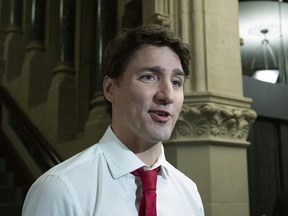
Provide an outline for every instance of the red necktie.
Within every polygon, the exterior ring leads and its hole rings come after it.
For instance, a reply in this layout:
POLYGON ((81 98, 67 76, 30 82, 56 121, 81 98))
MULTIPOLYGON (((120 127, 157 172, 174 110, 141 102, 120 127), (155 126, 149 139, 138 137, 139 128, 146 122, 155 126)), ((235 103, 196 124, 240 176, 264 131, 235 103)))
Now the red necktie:
POLYGON ((148 170, 144 171, 143 167, 140 168, 132 172, 133 175, 138 176, 140 177, 142 185, 142 197, 140 202, 139 211, 139 216, 157 216, 156 205, 156 191, 157 179, 157 175, 160 169, 160 167, 157 168, 153 170, 148 170))

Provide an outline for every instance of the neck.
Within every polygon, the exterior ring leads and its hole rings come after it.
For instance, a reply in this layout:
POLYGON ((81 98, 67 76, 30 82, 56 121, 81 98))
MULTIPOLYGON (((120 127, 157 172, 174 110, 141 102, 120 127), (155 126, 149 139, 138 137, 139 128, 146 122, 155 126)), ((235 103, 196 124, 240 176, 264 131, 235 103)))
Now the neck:
POLYGON ((130 136, 126 136, 120 133, 121 130, 117 130, 117 127, 111 125, 111 127, 113 131, 120 141, 130 149, 139 159, 143 161, 146 165, 151 166, 156 162, 161 152, 161 148, 162 144, 161 142, 154 142, 156 143, 144 141, 138 138, 134 138, 130 136))
POLYGON ((157 143, 157 144, 148 149, 144 151, 137 152, 134 152, 139 159, 143 161, 143 163, 144 163, 150 167, 154 165, 158 159, 161 152, 161 143, 157 143))

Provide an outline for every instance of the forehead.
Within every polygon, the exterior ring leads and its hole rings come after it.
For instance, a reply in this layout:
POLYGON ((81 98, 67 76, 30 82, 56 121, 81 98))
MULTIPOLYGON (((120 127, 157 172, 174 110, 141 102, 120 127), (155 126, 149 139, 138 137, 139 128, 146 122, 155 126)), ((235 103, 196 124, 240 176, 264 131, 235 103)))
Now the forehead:
POLYGON ((134 54, 130 60, 128 64, 128 68, 130 64, 131 65, 138 66, 142 65, 149 66, 160 66, 170 68, 176 68, 182 71, 182 67, 181 62, 179 57, 173 50, 166 46, 159 46, 147 45, 138 49, 134 54))
POLYGON ((149 45, 145 45, 136 50, 132 58, 141 57, 148 57, 152 55, 156 55, 166 53, 166 54, 171 53, 169 54, 174 55, 174 57, 179 59, 178 55, 169 47, 167 46, 161 46, 149 45))

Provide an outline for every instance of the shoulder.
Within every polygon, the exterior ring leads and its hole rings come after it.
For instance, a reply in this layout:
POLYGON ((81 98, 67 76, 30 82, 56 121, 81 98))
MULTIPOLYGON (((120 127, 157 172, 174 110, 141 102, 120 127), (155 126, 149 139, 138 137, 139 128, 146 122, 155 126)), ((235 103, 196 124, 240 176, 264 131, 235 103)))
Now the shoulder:
POLYGON ((43 211, 42 215, 46 215, 45 211, 47 205, 55 211, 55 215, 74 215, 75 212, 79 212, 76 215, 81 215, 82 207, 82 200, 86 201, 92 199, 88 188, 92 189, 97 184, 95 184, 98 174, 98 165, 102 159, 102 154, 97 144, 96 144, 59 164, 49 170, 38 178, 33 184, 29 190, 25 199, 24 210, 28 213, 23 215, 35 215, 31 213, 37 211, 43 211), (65 212, 61 212, 65 210, 65 212))
POLYGON ((79 153, 57 165, 52 168, 43 174, 34 182, 33 187, 40 187, 43 185, 48 188, 49 187, 58 188, 60 187, 64 189, 65 188, 71 191, 71 186, 76 187, 82 179, 89 179, 93 180, 97 177, 97 169, 99 168, 98 164, 99 164, 101 160, 104 160, 100 149, 97 143, 87 149, 79 153), (96 172, 91 172, 92 168, 96 172))
POLYGON ((96 144, 92 146, 75 155, 70 158, 67 159, 61 163, 52 168, 45 173, 44 172, 44 176, 50 175, 54 175, 68 173, 74 170, 75 169, 81 169, 84 167, 97 163, 97 160, 101 159, 102 152, 98 145, 99 144, 96 144))

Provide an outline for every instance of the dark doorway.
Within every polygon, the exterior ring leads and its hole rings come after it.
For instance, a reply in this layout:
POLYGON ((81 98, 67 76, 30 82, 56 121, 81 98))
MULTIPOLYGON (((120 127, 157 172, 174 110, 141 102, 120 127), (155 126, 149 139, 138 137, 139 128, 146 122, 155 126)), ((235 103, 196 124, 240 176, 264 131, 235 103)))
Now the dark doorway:
POLYGON ((280 191, 288 190, 288 86, 267 83, 259 81, 249 77, 244 77, 244 94, 245 96, 253 99, 252 108, 257 112, 258 116, 250 132, 249 140, 251 144, 247 151, 248 157, 249 196, 250 202, 250 212, 251 216, 257 216, 261 215, 271 216, 276 197, 280 191))

